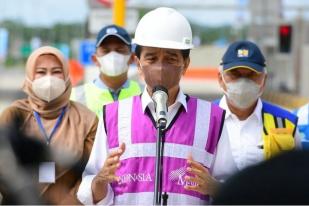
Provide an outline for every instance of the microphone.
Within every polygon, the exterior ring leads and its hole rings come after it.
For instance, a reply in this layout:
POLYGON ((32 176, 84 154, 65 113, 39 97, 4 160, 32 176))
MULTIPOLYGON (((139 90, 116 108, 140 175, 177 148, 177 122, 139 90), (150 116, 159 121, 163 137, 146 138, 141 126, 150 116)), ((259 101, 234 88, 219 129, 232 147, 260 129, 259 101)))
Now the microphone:
POLYGON ((168 95, 168 91, 165 87, 161 86, 155 86, 153 89, 153 91, 152 98, 155 104, 156 118, 156 120, 157 126, 163 129, 165 129, 167 122, 167 105, 168 95))

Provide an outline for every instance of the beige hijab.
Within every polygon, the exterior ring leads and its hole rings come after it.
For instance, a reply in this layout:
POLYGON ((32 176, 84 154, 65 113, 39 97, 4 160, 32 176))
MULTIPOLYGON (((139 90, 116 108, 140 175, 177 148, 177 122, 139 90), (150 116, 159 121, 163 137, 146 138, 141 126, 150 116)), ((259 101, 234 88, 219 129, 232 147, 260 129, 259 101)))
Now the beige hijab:
POLYGON ((96 115, 84 106, 69 100, 72 86, 69 79, 68 66, 67 62, 59 50, 53 47, 45 46, 34 51, 29 57, 26 64, 26 78, 24 83, 23 90, 28 94, 28 98, 14 102, 11 108, 17 107, 18 109, 23 111, 24 116, 22 128, 24 132, 28 135, 41 140, 44 142, 46 141, 40 130, 37 121, 33 115, 33 111, 36 111, 40 114, 43 126, 47 134, 50 134, 55 125, 63 107, 67 108, 60 125, 51 140, 50 146, 53 150, 58 151, 57 154, 61 154, 58 159, 55 159, 56 165, 56 184, 41 184, 40 191, 48 196, 57 197, 54 201, 58 200, 61 202, 63 197, 67 196, 68 189, 74 185, 73 183, 74 179, 71 173, 67 173, 69 170, 72 164, 83 157, 88 158, 90 153, 98 121, 96 115), (39 56, 44 54, 51 54, 57 57, 60 61, 62 63, 64 75, 66 82, 66 89, 63 94, 51 102, 47 102, 38 98, 34 93, 32 89, 32 83, 34 76, 36 62, 39 56))
POLYGON ((28 95, 28 100, 20 100, 14 103, 14 106, 18 106, 17 107, 27 111, 35 111, 39 113, 42 117, 47 118, 54 118, 60 115, 61 109, 69 104, 69 100, 71 93, 72 86, 69 77, 69 72, 68 63, 65 59, 61 52, 57 49, 53 47, 46 46, 39 48, 32 53, 29 57, 26 64, 26 76, 23 87, 23 91, 28 95), (34 80, 35 68, 38 57, 47 54, 51 54, 58 58, 62 65, 64 76, 66 83, 66 89, 64 93, 53 101, 49 102, 42 100, 36 96, 32 89, 32 81, 34 80))

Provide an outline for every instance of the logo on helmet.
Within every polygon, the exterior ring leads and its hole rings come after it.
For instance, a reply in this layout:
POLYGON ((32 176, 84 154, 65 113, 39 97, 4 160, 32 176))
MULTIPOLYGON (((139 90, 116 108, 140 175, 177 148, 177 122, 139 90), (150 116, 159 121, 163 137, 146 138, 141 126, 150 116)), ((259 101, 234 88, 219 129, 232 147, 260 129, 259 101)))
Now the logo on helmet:
POLYGON ((191 39, 187 37, 184 37, 183 39, 183 43, 187 44, 191 44, 191 39))

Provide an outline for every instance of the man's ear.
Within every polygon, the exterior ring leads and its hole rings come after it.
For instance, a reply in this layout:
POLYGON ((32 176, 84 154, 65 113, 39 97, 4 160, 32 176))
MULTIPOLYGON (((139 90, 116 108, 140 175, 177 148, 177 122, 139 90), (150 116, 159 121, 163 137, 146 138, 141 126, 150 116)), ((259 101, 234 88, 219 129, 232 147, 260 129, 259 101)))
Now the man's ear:
POLYGON ((190 57, 189 57, 185 59, 184 62, 184 68, 182 74, 182 75, 186 75, 185 74, 190 64, 190 57))
POLYGON ((221 88, 225 91, 226 91, 226 88, 224 82, 222 78, 224 77, 222 77, 223 75, 223 71, 219 71, 218 74, 218 82, 221 88))
POLYGON ((137 70, 140 78, 144 79, 144 74, 140 64, 140 61, 136 55, 133 55, 134 60, 137 67, 137 70))
POLYGON ((91 57, 92 60, 98 68, 99 67, 101 66, 97 59, 97 57, 94 53, 91 57))
POLYGON ((266 87, 266 83, 268 78, 268 74, 266 72, 264 79, 263 87, 265 88, 266 87))
POLYGON ((262 86, 261 90, 263 93, 266 87, 266 84, 268 76, 267 73, 266 73, 264 77, 263 85, 262 86))
POLYGON ((135 60, 135 56, 132 52, 128 61, 128 65, 132 64, 135 60))

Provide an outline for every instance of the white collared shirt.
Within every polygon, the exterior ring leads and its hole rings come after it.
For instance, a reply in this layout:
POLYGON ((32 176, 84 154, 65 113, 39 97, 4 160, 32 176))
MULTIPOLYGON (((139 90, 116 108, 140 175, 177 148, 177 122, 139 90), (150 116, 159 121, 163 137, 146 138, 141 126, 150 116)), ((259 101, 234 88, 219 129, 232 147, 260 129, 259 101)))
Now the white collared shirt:
MULTIPOLYGON (((251 115, 245 120, 239 120, 236 115, 233 114, 228 107, 225 95, 220 102, 220 107, 226 110, 225 123, 225 127, 227 132, 223 132, 220 140, 218 145, 217 152, 213 167, 213 175, 217 180, 221 181, 225 181, 229 177, 235 173, 249 166, 254 165, 264 160, 264 152, 261 146, 263 145, 262 133, 263 129, 262 112, 262 102, 259 98, 255 109, 251 115)), ((298 133, 296 133, 295 138, 297 147, 301 146, 300 145, 300 139, 298 133)))
MULTIPOLYGON (((100 118, 97 130, 93 147, 87 164, 84 172, 83 173, 82 181, 79 187, 77 194, 78 199, 84 204, 89 205, 93 205, 93 197, 91 187, 92 180, 96 176, 103 166, 106 159, 108 155, 108 150, 107 139, 103 122, 102 118, 100 118)), ((182 104, 186 112, 187 110, 187 106, 186 97, 181 89, 180 89, 174 104, 168 107, 168 113, 167 118, 168 116, 167 127, 175 116, 182 104)), ((155 119, 155 114, 154 103, 145 88, 141 98, 143 110, 145 112, 146 108, 149 108, 154 119, 155 119)), ((113 204, 114 193, 110 185, 108 185, 108 191, 106 197, 97 203, 101 205, 109 205, 113 204)))
MULTIPOLYGON (((175 101, 172 105, 168 107, 167 122, 167 127, 171 122, 173 118, 174 118, 178 111, 181 106, 182 105, 187 113, 187 106, 186 97, 182 91, 181 89, 180 89, 177 96, 175 101)), ((155 119, 156 115, 155 109, 154 107, 154 103, 152 99, 146 89, 146 86, 142 95, 141 99, 142 103, 142 107, 144 114, 147 107, 148 107, 151 113, 153 118, 155 119)))
POLYGON ((259 99, 256 107, 254 111, 247 119, 242 121, 237 118, 237 116, 232 113, 228 107, 225 96, 220 100, 220 107, 226 110, 225 125, 227 132, 223 133, 219 142, 216 156, 213 169, 213 175, 216 179, 220 181, 224 180, 236 172, 256 163, 261 162, 264 158, 263 150, 258 146, 262 145, 262 136, 263 126, 261 114, 262 106, 261 100, 259 99))

